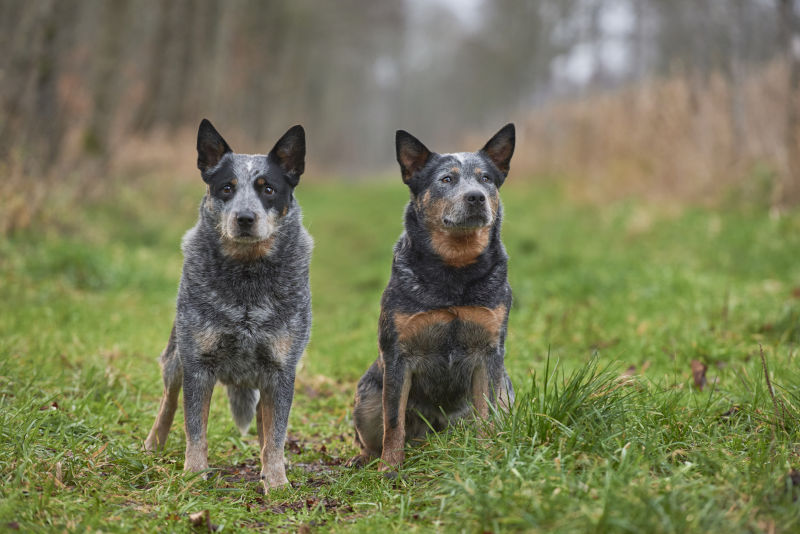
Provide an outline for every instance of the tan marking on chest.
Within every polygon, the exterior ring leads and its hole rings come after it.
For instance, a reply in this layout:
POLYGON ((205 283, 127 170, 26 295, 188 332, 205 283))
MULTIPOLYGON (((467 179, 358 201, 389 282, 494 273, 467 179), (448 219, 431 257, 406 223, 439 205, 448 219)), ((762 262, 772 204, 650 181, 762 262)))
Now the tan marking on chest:
POLYGON ((475 263, 480 255, 488 246, 490 235, 490 227, 485 227, 473 231, 465 232, 451 231, 436 229, 431 230, 431 244, 433 249, 442 259, 447 264, 457 268, 461 268, 475 263))
POLYGON ((270 251, 276 237, 272 236, 265 240, 254 243, 240 243, 226 239, 222 239, 222 250, 225 255, 238 261, 247 262, 255 261, 267 255, 270 251))
POLYGON ((457 319, 466 322, 477 324, 488 332, 493 341, 497 339, 504 321, 506 313, 506 306, 502 304, 494 308, 475 306, 455 306, 411 314, 395 313, 394 318, 395 329, 401 342, 420 335, 424 331, 434 326, 447 324, 457 319))

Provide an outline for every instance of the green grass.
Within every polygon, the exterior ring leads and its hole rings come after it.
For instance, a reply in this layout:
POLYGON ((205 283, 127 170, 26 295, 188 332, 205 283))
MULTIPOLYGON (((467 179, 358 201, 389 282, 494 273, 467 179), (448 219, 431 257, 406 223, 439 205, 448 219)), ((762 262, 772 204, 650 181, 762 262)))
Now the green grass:
POLYGON ((356 452, 352 444, 351 407, 355 381, 375 357, 379 296, 388 278, 393 243, 401 230, 401 213, 408 196, 399 180, 372 185, 347 183, 303 184, 297 193, 316 244, 312 269, 314 320, 312 339, 299 372, 287 451, 291 487, 260 495, 255 430, 243 440, 235 431, 221 390, 213 398, 209 432, 211 479, 183 475, 182 409, 163 456, 142 454, 141 445, 156 412, 161 386, 156 358, 169 335, 181 262, 179 238, 194 221, 201 183, 174 184, 160 177, 111 187, 114 197, 71 212, 62 207, 43 231, 0 240, 0 529, 79 531, 186 531, 191 513, 209 509, 211 522, 227 530, 293 530, 303 525, 321 531, 721 532, 796 531, 800 526, 800 487, 793 487, 789 473, 800 466, 800 213, 774 220, 758 210, 739 207, 673 210, 626 202, 597 207, 572 202, 552 186, 510 183, 503 191, 507 221, 504 232, 515 299, 509 326, 507 364, 519 396, 511 414, 495 414, 492 430, 463 426, 436 436, 408 453, 401 480, 387 481, 373 469, 350 470, 341 463, 356 452), (694 358, 708 364, 708 387, 694 389, 690 363, 694 358), (776 390, 777 416, 762 373, 761 346, 776 390))

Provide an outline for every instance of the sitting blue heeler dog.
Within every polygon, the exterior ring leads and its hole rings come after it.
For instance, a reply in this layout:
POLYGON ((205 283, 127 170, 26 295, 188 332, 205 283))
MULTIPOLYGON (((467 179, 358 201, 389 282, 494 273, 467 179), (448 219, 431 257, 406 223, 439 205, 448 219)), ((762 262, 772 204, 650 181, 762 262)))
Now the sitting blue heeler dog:
POLYGON ((200 205, 198 222, 182 239, 184 262, 177 300, 176 317, 167 347, 160 358, 165 388, 159 412, 144 445, 147 450, 163 448, 173 419, 179 392, 183 386, 186 442, 184 471, 200 471, 208 468, 206 428, 213 388, 218 381, 226 385, 234 421, 243 434, 256 413, 262 465, 261 476, 266 490, 287 483, 284 464, 284 445, 294 388, 296 367, 308 341, 311 323, 311 301, 308 272, 313 241, 302 224, 301 210, 293 194, 305 166, 305 133, 300 125, 290 128, 267 155, 235 154, 207 119, 200 123, 197 142, 198 166, 208 190, 200 205))
POLYGON ((396 243, 390 281, 383 294, 379 322, 379 357, 359 381, 354 406, 354 425, 361 454, 350 462, 359 465, 379 456, 382 460, 381 471, 395 470, 403 462, 405 442, 425 437, 431 425, 436 431, 474 412, 482 418, 488 415, 488 402, 507 408, 515 395, 504 365, 507 319, 512 297, 507 278, 507 255, 500 239, 502 209, 498 191, 507 176, 515 142, 514 124, 507 124, 476 153, 435 154, 429 151, 420 141, 403 130, 396 133, 396 149, 404 183, 410 188, 411 198, 405 210, 405 230, 396 243))

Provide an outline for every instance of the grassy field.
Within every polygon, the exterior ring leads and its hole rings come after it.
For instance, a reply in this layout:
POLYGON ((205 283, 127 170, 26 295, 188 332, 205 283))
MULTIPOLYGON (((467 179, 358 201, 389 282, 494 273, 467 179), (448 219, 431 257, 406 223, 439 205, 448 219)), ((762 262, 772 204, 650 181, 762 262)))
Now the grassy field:
POLYGON ((144 455, 140 447, 156 412, 161 388, 157 358, 169 334, 181 262, 179 238, 195 219, 202 183, 171 184, 166 176, 110 185, 107 199, 76 211, 60 205, 45 227, 0 242, 0 530, 49 531, 187 531, 191 514, 207 510, 209 521, 223 530, 543 532, 797 532, 800 525, 800 421, 800 212, 773 220, 760 210, 734 205, 718 209, 645 207, 629 201, 601 207, 573 202, 551 185, 520 185, 513 174, 503 192, 506 214, 504 233, 514 294, 506 361, 519 395, 511 414, 496 416, 494 437, 484 438, 476 428, 456 428, 409 452, 400 480, 386 480, 373 469, 353 470, 342 465, 352 454, 351 407, 355 381, 375 357, 379 296, 388 278, 392 244, 401 230, 401 212, 408 195, 398 179, 375 184, 301 184, 298 195, 316 245, 312 270, 314 321, 312 340, 300 368, 287 448, 289 487, 261 495, 254 426, 244 440, 235 431, 222 390, 214 395, 209 430, 210 463, 215 475, 209 480, 182 473, 184 442, 180 408, 164 455, 144 455), (708 365, 705 388, 695 388, 691 360, 708 365), (766 385, 760 352, 762 348, 774 389, 774 401, 766 385))

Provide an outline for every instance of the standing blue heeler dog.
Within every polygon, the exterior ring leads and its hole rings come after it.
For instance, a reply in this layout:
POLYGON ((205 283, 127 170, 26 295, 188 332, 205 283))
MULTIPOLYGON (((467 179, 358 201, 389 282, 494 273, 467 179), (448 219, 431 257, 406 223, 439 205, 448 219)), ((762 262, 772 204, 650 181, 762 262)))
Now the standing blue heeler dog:
POLYGON ((208 468, 206 428, 212 391, 218 381, 226 385, 234 420, 243 434, 256 413, 262 465, 261 476, 266 490, 287 483, 284 464, 284 445, 293 395, 296 367, 309 339, 312 312, 308 272, 313 240, 303 226, 301 211, 293 193, 304 170, 305 133, 300 125, 290 128, 267 155, 235 154, 207 119, 200 123, 197 142, 198 166, 208 189, 200 204, 198 223, 183 237, 184 264, 178 293, 176 317, 167 347, 160 358, 165 388, 159 412, 144 445, 148 451, 164 447, 177 405, 178 394, 183 386, 186 442, 184 471, 200 471, 208 468))
POLYGON ((480 151, 472 153, 438 154, 430 152, 420 141, 403 130, 396 133, 396 149, 404 183, 410 188, 411 198, 405 210, 405 230, 396 243, 390 281, 383 294, 379 322, 379 357, 359 381, 354 408, 355 439, 363 452, 351 462, 359 465, 379 456, 382 460, 381 470, 394 470, 404 461, 404 443, 424 437, 430 428, 441 430, 451 422, 475 412, 481 417, 488 416, 488 402, 507 408, 515 395, 504 365, 507 319, 512 297, 507 278, 507 256, 500 239, 502 209, 498 191, 507 176, 515 142, 514 124, 507 124, 480 151))

